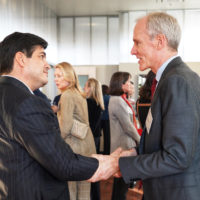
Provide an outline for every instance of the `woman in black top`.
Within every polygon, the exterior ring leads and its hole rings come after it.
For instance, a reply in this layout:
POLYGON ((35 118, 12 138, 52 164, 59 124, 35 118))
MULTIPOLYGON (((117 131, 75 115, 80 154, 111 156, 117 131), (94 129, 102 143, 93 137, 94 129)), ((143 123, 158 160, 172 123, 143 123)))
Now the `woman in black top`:
POLYGON ((89 119, 90 128, 91 128, 94 137, 97 153, 99 153, 100 147, 101 125, 100 127, 101 117, 102 112, 104 109, 103 97, 102 92, 101 85, 99 81, 93 78, 89 78, 91 79, 88 79, 85 85, 84 90, 86 94, 87 98, 88 109, 89 119))
MULTIPOLYGON (((84 90, 86 94, 87 98, 88 109, 89 121, 90 127, 92 131, 94 137, 96 148, 97 153, 99 153, 100 149, 100 145, 101 127, 101 116, 102 112, 104 109, 104 105, 102 91, 101 85, 99 81, 93 78, 89 78, 91 79, 88 79, 85 85, 84 90)), ((91 200, 100 200, 100 183, 98 182, 96 182, 91 184, 91 200)))

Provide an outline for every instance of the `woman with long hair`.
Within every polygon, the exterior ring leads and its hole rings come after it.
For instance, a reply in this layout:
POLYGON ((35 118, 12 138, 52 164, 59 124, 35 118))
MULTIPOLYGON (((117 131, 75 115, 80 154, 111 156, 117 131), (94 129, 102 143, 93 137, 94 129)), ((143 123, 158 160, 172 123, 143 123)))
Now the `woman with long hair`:
MULTIPOLYGON (((89 115, 89 123, 94 137, 96 149, 97 153, 100 153, 100 146, 101 126, 101 119, 102 111, 104 110, 104 106, 102 90, 100 82, 94 78, 89 78, 85 84, 84 90, 87 98, 88 111, 89 115)), ((97 182, 91 184, 91 199, 94 200, 100 200, 100 186, 99 182, 97 182)))
MULTIPOLYGON (((67 144, 68 143, 74 152, 85 156, 89 156, 94 153, 96 153, 94 141, 91 130, 89 126, 87 105, 86 98, 79 85, 79 82, 76 74, 72 66, 69 63, 63 62, 55 65, 55 74, 54 72, 56 86, 61 91, 61 97, 59 103, 59 109, 57 113, 59 123, 61 131, 61 135, 67 144), (76 126, 75 131, 73 130, 76 126)), ((91 184, 85 181, 79 181, 75 182, 68 182, 69 191, 70 195, 70 200, 81 200, 90 199, 90 192, 91 184)))
POLYGON ((87 98, 88 109, 89 117, 89 121, 90 125, 95 141, 97 153, 99 153, 100 144, 101 128, 100 124, 101 120, 101 114, 104 109, 104 105, 103 98, 102 90, 100 82, 94 78, 89 78, 85 84, 84 90, 87 98))

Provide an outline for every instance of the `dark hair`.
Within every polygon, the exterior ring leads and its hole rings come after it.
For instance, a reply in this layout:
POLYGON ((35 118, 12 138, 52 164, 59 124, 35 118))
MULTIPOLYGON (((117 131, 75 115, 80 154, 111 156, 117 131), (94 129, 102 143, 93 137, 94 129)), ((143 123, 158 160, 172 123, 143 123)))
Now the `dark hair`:
POLYGON ((18 52, 23 52, 26 56, 30 58, 35 49, 36 46, 40 46, 44 48, 45 50, 48 45, 48 44, 45 40, 38 36, 33 34, 27 33, 14 32, 6 37, 0 44, 0 74, 7 73, 11 72, 13 68, 13 63, 15 55, 18 52))
POLYGON ((109 93, 109 87, 107 85, 103 84, 102 87, 102 91, 103 95, 108 95, 109 93))
POLYGON ((126 81, 132 76, 127 72, 117 72, 113 74, 110 81, 109 92, 109 94, 115 96, 119 96, 123 94, 124 92, 122 88, 122 85, 126 83, 126 81))
POLYGON ((155 74, 151 71, 150 70, 146 77, 146 80, 143 86, 142 85, 139 91, 139 99, 145 101, 145 102, 148 101, 150 102, 151 100, 151 88, 154 77, 155 79, 155 74))

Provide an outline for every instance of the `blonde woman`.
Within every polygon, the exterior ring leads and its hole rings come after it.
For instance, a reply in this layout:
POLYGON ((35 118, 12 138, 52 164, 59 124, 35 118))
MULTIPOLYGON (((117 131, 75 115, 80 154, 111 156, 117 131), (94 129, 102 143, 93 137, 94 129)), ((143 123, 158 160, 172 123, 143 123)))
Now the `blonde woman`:
MULTIPOLYGON (((94 137, 96 148, 97 153, 99 153, 100 149, 100 145, 101 127, 101 116, 102 112, 104 109, 104 105, 103 98, 102 89, 101 85, 99 81, 93 78, 89 78, 85 84, 84 90, 86 94, 87 98, 88 109, 89 117, 89 121, 90 127, 92 131, 94 137)), ((95 183, 92 183, 91 187, 91 199, 94 200, 100 200, 100 187, 99 182, 95 183)))
MULTIPOLYGON (((61 135, 64 139, 71 147, 75 153, 83 155, 88 156, 96 152, 95 147, 94 141, 91 130, 89 127, 88 116, 87 104, 85 96, 81 90, 76 74, 72 66, 69 63, 63 62, 55 65, 55 74, 54 72, 56 86, 61 91, 61 97, 59 103, 59 109, 57 113, 58 118, 61 131, 61 135), (88 126, 87 132, 85 137, 81 139, 73 134, 72 128, 74 124, 75 120, 79 122, 88 126)), ((90 200, 90 190, 91 184, 85 181, 79 181, 77 182, 68 182, 68 184, 70 195, 70 200, 90 200)))

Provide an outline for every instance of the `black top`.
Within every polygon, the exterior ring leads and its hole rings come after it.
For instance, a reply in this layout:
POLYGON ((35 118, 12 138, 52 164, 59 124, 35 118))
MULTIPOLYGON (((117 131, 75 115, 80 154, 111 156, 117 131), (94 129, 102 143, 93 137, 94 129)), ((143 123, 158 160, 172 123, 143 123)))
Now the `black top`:
POLYGON ((96 101, 94 99, 90 98, 87 99, 88 109, 89 121, 90 127, 95 138, 96 137, 100 137, 101 135, 101 129, 100 125, 102 109, 101 109, 100 105, 97 105, 96 101))
POLYGON ((61 94, 56 96, 55 97, 53 101, 53 105, 59 106, 58 105, 59 101, 61 96, 61 94))
POLYGON ((138 119, 140 123, 142 129, 144 128, 146 119, 149 109, 151 105, 151 102, 147 100, 143 100, 143 101, 140 99, 138 99, 136 103, 136 107, 138 119))

